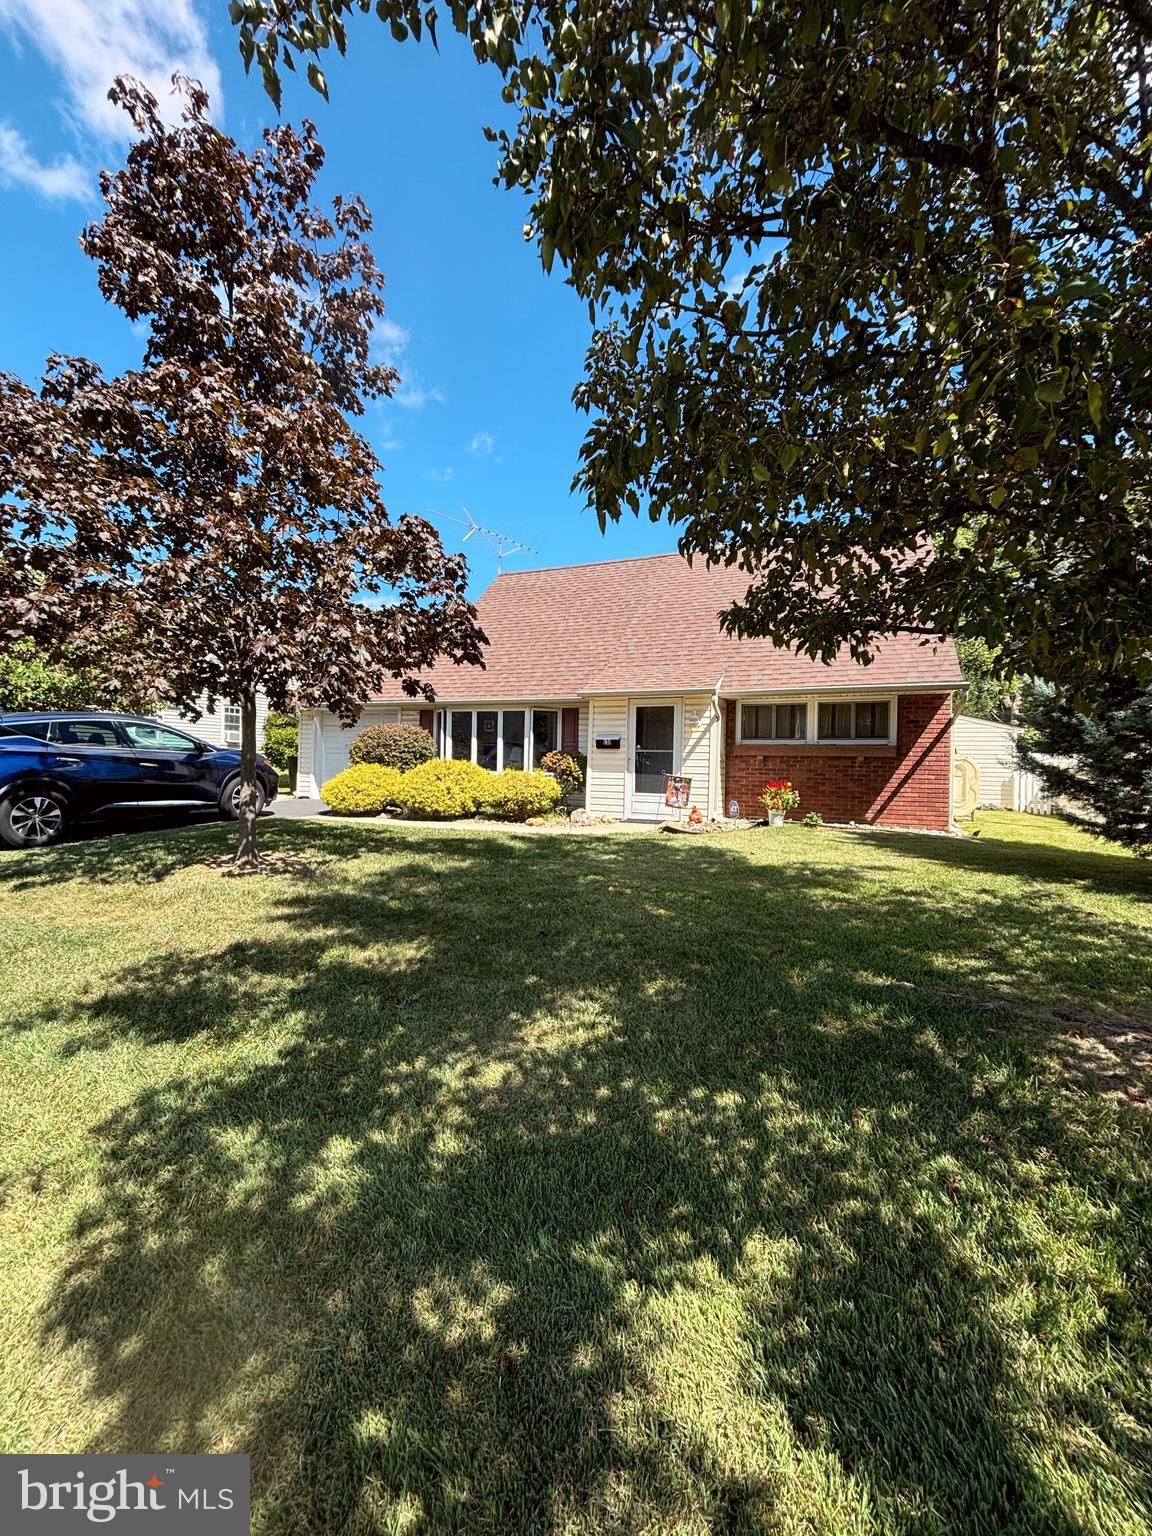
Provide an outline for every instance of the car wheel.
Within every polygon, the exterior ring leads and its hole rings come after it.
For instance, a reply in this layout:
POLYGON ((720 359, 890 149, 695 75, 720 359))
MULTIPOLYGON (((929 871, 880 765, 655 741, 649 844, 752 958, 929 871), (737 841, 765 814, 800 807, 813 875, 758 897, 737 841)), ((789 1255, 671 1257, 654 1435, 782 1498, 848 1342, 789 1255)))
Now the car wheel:
POLYGON ((9 848, 22 849, 48 846, 58 841, 67 828, 68 818, 65 803, 54 791, 47 789, 32 789, 12 794, 0 804, 0 843, 9 848))
MULTIPOLYGON (((241 785, 239 776, 233 776, 225 784, 221 792, 219 803, 221 814, 230 819, 238 819, 239 811, 239 800, 241 785)), ((267 796, 258 779, 255 786, 255 808, 257 816, 263 811, 267 796)))

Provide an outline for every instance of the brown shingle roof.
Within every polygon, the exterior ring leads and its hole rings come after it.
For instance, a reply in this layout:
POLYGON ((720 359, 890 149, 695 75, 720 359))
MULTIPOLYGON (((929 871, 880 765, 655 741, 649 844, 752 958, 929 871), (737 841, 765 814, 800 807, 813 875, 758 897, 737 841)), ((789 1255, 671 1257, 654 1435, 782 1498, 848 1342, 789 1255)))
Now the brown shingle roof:
MULTIPOLYGON (((926 644, 911 636, 894 637, 876 645, 872 664, 863 668, 843 652, 828 665, 777 647, 767 640, 734 638, 721 632, 717 614, 747 590, 748 576, 737 568, 708 567, 673 554, 507 573, 498 576, 477 601, 480 622, 489 640, 485 669, 449 665, 424 674, 444 701, 490 701, 576 698, 582 694, 711 691, 721 682, 722 695, 770 691, 940 685, 943 689, 961 686, 963 680, 952 641, 939 639, 926 644)), ((376 698, 401 700, 400 687, 376 698)))

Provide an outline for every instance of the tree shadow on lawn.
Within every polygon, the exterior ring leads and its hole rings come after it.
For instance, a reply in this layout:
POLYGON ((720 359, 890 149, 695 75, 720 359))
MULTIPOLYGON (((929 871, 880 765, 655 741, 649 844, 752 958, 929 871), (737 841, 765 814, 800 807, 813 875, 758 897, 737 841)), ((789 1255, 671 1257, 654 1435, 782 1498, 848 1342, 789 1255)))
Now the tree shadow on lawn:
MULTIPOLYGON (((394 845, 408 857, 377 885, 301 882, 281 892, 267 933, 208 956, 164 957, 121 976, 91 1007, 68 1049, 98 1049, 118 1038, 191 1042, 240 1010, 253 1050, 144 1090, 100 1127, 100 1194, 82 1217, 45 1326, 49 1341, 83 1346, 110 1418, 90 1450, 249 1450, 261 1531, 748 1532, 778 1529, 1079 1532, 1086 1529, 1051 1470, 1062 1462, 1114 1531, 1135 1529, 1150 1485, 1122 1436, 1149 1350, 1124 1273, 1096 1286, 1086 1253, 1112 1243, 1120 1272, 1141 1262, 1135 1167, 1102 1149, 1107 1109, 1044 1087, 1048 1045, 927 995, 881 996, 856 980, 857 965, 896 977, 949 963, 937 922, 928 954, 908 896, 853 904, 846 872, 756 867, 723 846, 424 836, 394 845), (1078 1370, 1097 1387, 1082 1400, 1058 1388, 1078 1370), (1077 1331, 1071 1365, 1045 1342, 1077 1331)), ((1100 954, 1118 954, 1131 935, 1102 923, 1087 937, 1100 954)), ((1063 940, 1058 908, 1047 915, 1051 943, 1063 940)))

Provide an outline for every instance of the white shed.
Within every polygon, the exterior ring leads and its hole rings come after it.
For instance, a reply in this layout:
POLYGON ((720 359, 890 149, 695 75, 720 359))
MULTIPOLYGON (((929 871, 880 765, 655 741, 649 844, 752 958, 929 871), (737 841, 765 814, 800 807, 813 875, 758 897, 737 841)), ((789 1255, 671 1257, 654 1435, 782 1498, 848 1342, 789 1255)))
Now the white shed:
POLYGON ((1011 781, 1016 773, 1015 742, 1019 727, 961 714, 955 719, 953 731, 955 757, 969 759, 976 765, 979 776, 979 805, 999 808, 1013 805, 1011 781))

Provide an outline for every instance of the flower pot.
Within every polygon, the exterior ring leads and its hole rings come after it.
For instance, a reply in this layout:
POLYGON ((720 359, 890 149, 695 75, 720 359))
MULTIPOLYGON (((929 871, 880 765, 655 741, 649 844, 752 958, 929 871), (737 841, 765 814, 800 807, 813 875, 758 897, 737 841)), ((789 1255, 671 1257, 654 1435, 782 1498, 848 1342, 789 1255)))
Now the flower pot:
POLYGON ((770 810, 768 814, 769 825, 774 826, 778 826, 783 824, 785 820, 785 813, 780 810, 770 810))

